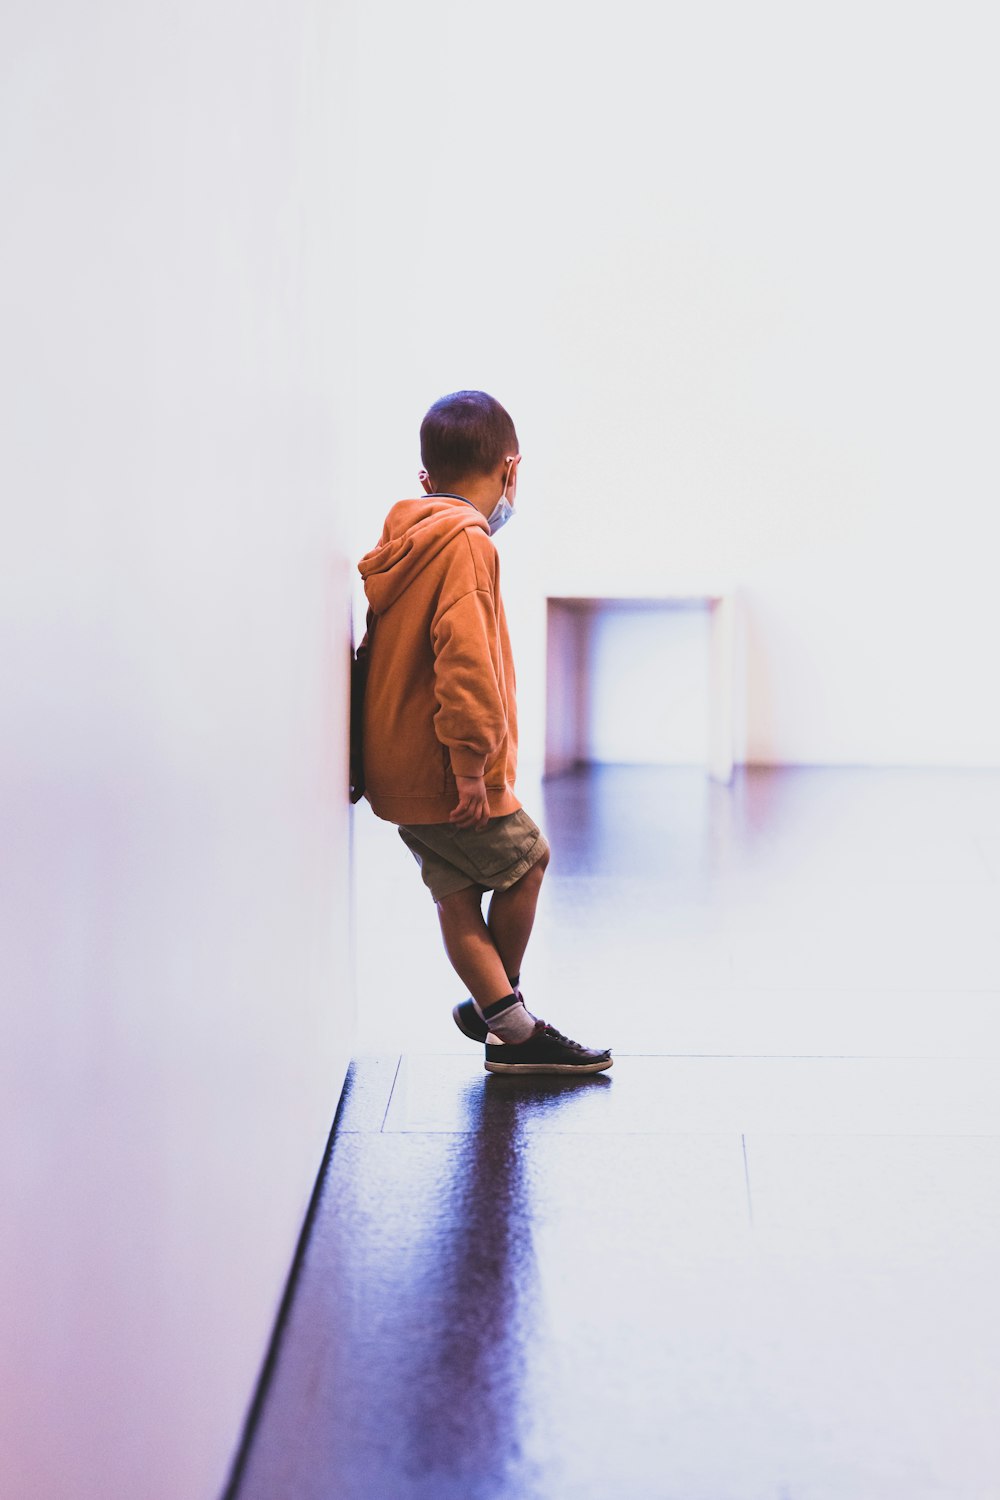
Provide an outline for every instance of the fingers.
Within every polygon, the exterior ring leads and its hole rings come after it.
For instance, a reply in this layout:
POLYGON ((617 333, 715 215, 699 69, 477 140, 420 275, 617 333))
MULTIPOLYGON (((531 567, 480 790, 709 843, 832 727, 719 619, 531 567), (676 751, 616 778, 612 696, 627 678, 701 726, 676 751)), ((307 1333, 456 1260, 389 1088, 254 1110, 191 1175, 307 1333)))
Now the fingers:
POLYGON ((467 793, 460 793, 459 800, 455 807, 451 812, 449 820, 461 828, 469 827, 473 819, 472 805, 475 799, 467 793))
POLYGON ((480 831, 487 826, 490 820, 488 799, 484 796, 473 793, 461 792, 456 806, 451 813, 449 820, 461 828, 474 828, 480 831))
POLYGON ((480 831, 487 826, 490 816, 488 798, 484 779, 480 777, 470 777, 456 776, 456 784, 458 795, 458 801, 448 819, 461 829, 472 828, 480 831))
POLYGON ((463 813, 460 809, 456 809, 450 816, 450 820, 458 827, 463 829, 470 828, 481 831, 487 827, 490 820, 488 807, 482 810, 476 809, 470 809, 463 813))

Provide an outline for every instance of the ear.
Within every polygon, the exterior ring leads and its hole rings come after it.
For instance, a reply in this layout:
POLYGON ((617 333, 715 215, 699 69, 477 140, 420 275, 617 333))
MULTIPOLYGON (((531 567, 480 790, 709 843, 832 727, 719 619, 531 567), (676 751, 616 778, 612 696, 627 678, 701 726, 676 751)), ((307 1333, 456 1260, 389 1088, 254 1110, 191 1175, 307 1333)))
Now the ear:
MULTIPOLYGON (((509 466, 509 476, 507 480, 506 493, 509 500, 513 505, 516 493, 518 473, 520 462, 520 456, 518 453, 513 459, 509 466)), ((507 466, 507 460, 505 457, 504 466, 504 471, 506 474, 507 466)))

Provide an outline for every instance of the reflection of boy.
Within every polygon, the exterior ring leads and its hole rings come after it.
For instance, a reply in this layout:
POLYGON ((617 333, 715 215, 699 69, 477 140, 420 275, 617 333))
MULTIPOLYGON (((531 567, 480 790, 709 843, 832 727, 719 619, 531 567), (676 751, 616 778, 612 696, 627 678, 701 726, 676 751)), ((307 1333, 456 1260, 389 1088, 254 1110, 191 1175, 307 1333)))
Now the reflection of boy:
POLYGON ((379 622, 372 635, 364 715, 365 792, 375 814, 396 824, 436 902, 447 955, 472 997, 453 1008, 454 1020, 466 1036, 486 1044, 486 1068, 492 1072, 591 1073, 611 1067, 611 1052, 584 1049, 529 1013, 517 986, 550 848, 514 793, 517 741, 514 669, 499 582, 499 559, 491 537, 513 512, 520 458, 514 425, 504 408, 484 392, 462 391, 436 401, 420 426, 424 498, 401 501, 387 515, 380 542, 359 564, 370 606, 379 622), (493 892, 485 920, 481 902, 486 889, 493 892))

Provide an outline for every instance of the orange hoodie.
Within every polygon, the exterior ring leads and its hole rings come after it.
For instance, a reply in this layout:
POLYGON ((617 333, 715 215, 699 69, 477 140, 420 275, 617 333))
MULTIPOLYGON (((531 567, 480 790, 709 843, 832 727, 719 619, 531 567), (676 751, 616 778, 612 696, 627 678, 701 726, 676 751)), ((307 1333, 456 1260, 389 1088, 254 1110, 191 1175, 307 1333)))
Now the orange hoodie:
POLYGON ((485 777, 491 816, 507 815, 521 806, 513 791, 516 768, 517 732, 514 667, 499 583, 499 559, 485 519, 471 504, 456 497, 432 496, 399 502, 388 513, 380 542, 358 563, 368 600, 378 619, 372 637, 364 716, 365 793, 375 813, 390 822, 420 824, 446 822, 458 799, 455 775, 485 777))

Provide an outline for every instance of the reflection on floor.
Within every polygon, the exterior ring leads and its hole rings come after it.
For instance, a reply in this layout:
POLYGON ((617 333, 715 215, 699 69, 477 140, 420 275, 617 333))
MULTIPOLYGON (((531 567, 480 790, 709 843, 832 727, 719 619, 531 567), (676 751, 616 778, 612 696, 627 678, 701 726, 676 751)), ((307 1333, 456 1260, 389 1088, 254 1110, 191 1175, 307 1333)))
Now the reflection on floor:
POLYGON ((545 785, 543 816, 555 853, 524 984, 529 1005, 586 1043, 615 1046, 615 1069, 582 1082, 489 1077, 449 1020, 457 990, 439 950, 434 911, 393 830, 359 815, 361 1036, 311 1241, 239 1494, 244 1500, 874 1500, 998 1500, 1000 1471, 1000 774, 891 771, 748 771, 724 789, 692 771, 606 768, 545 785))

